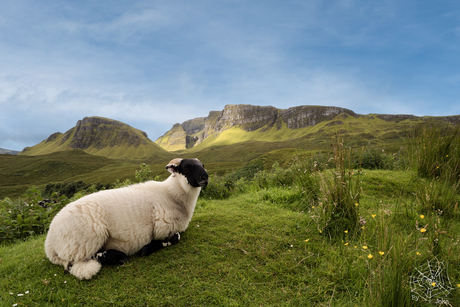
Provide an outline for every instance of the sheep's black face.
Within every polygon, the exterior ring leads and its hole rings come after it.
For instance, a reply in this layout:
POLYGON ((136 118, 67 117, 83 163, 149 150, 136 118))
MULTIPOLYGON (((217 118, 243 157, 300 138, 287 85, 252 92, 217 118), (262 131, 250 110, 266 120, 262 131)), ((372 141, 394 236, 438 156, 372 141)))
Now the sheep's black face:
POLYGON ((194 187, 201 187, 203 188, 207 186, 208 182, 208 175, 203 164, 199 160, 195 159, 183 159, 180 163, 177 168, 177 172, 184 175, 186 177, 189 184, 194 187))

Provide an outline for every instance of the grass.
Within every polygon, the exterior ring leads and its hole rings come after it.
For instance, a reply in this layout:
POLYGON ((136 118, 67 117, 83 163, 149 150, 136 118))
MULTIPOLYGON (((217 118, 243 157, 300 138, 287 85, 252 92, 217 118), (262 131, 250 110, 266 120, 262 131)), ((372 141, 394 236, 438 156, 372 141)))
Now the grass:
MULTIPOLYGON (((325 306, 407 306, 460 305, 460 232, 459 191, 449 179, 421 177, 417 167, 393 170, 362 170, 357 178, 352 168, 349 149, 339 139, 332 157, 314 152, 303 152, 304 156, 296 155, 295 150, 282 150, 260 157, 231 174, 213 176, 207 190, 203 191, 189 227, 182 236, 180 243, 143 258, 135 256, 124 266, 105 267, 90 281, 80 281, 47 260, 43 249, 44 235, 35 236, 23 242, 0 246, 0 283, 0 299, 5 306, 82 306, 325 306), (324 223, 347 211, 353 205, 352 225, 339 220, 335 233, 327 230, 324 223), (269 160, 277 157, 285 161, 268 165, 269 160), (427 263, 434 265, 434 270, 426 271, 427 263), (333 210, 325 210, 324 202, 333 210), (331 196, 336 190, 339 197, 331 196), (289 157, 297 157, 288 163, 289 157)), ((418 161, 416 151, 412 150, 408 160, 418 161)))
POLYGON ((144 258, 135 256, 124 266, 105 267, 90 281, 79 281, 48 261, 43 251, 44 235, 35 237, 24 242, 0 247, 0 272, 2 276, 0 296, 5 307, 20 304, 31 306, 59 305, 64 306, 191 306, 199 305, 242 306, 425 306, 419 302, 411 301, 409 277, 428 260, 438 259, 449 262, 449 276, 454 288, 446 299, 454 306, 460 304, 460 293, 457 285, 460 281, 458 238, 460 234, 457 216, 446 218, 433 212, 421 218, 420 206, 414 193, 424 184, 424 180, 415 180, 413 171, 395 172, 377 170, 364 172, 361 177, 363 194, 359 206, 360 217, 366 222, 362 231, 357 234, 349 232, 338 238, 330 238, 319 232, 315 208, 297 206, 302 188, 295 185, 282 184, 275 188, 261 188, 258 184, 250 185, 224 200, 200 198, 190 226, 183 235, 180 243, 144 258), (383 187, 375 192, 374 186, 383 187), (393 186, 400 186, 401 190, 395 190, 393 186), (419 231, 426 226, 427 232, 419 231))
MULTIPOLYGON (((82 181, 94 184, 100 183, 105 184, 113 183, 117 180, 123 181, 127 179, 134 181, 135 170, 139 169, 141 163, 145 162, 151 165, 153 176, 160 176, 163 180, 170 174, 165 171, 165 166, 171 159, 172 155, 161 159, 152 158, 139 160, 117 160, 99 156, 91 155, 81 150, 72 150, 36 156, 0 155, 0 195, 0 199, 7 197, 13 198, 21 196, 31 185, 35 185, 43 190, 47 184, 54 183, 75 181, 82 181)), ((207 169, 212 173, 222 174, 241 167, 245 162, 205 162, 207 169)))
POLYGON ((342 130, 351 147, 360 148, 371 144, 385 148, 389 152, 396 152, 404 145, 403 138, 410 127, 417 124, 420 120, 407 120, 396 122, 384 120, 371 116, 364 116, 354 117, 341 114, 331 121, 325 121, 309 127, 297 129, 289 129, 284 122, 279 130, 274 126, 269 129, 263 127, 254 131, 245 131, 239 127, 233 127, 217 134, 211 135, 202 142, 194 147, 187 150, 178 151, 174 152, 179 155, 188 154, 195 156, 204 161, 218 162, 223 161, 248 161, 275 150, 290 148, 299 150, 318 151, 330 150, 330 140, 338 130, 342 130))
POLYGON ((109 167, 120 162, 104 157, 90 155, 80 150, 73 150, 71 151, 51 153, 47 155, 39 156, 0 155, 0 172, 3 174, 0 177, 0 198, 7 197, 17 197, 26 191, 32 184, 38 185, 45 185, 51 182, 65 181, 75 176, 88 176, 89 173, 96 171, 104 167, 109 167))

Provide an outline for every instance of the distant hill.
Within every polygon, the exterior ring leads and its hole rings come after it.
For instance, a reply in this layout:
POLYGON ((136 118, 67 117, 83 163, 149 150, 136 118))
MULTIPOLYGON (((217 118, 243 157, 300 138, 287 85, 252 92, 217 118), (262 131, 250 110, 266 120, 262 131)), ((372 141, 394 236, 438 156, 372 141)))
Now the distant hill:
POLYGON ((42 155, 65 150, 80 149, 89 154, 108 157, 117 159, 121 158, 134 159, 138 159, 157 156, 160 157, 169 156, 169 153, 156 144, 148 138, 146 133, 121 122, 115 120, 99 117, 87 117, 77 122, 76 126, 64 133, 58 132, 50 135, 47 139, 32 147, 26 147, 19 155, 42 155))
POLYGON ((364 145, 369 144, 382 145, 401 144, 402 138, 409 128, 428 119, 437 119, 460 124, 460 116, 434 117, 419 117, 412 115, 398 115, 376 114, 361 115, 345 108, 322 106, 299 106, 286 109, 280 109, 270 106, 236 105, 228 105, 221 111, 211 111, 207 117, 202 117, 175 124, 169 131, 155 141, 160 146, 169 151, 188 151, 205 153, 209 147, 224 146, 229 146, 233 144, 255 142, 272 143, 279 143, 270 145, 271 149, 275 148, 296 147, 306 147, 313 150, 326 148, 334 132, 341 131, 353 145, 364 145))
POLYGON ((17 151, 6 149, 0 148, 0 154, 10 154, 15 155, 19 153, 19 151, 17 151))

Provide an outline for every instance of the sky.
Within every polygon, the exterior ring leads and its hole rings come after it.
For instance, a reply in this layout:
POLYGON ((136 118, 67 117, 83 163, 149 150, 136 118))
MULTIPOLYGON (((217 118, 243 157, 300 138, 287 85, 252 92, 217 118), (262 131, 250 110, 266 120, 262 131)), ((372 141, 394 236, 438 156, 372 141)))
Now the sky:
POLYGON ((393 0, 370 1, 366 0, 152 0, 147 1, 41 0, 2 0, 0 6, 0 148, 19 150, 39 143, 55 132, 65 132, 75 126, 78 120, 88 116, 100 116, 121 121, 145 132, 153 142, 174 125, 196 117, 206 117, 211 110, 221 110, 228 104, 270 105, 282 109, 303 105, 318 105, 348 108, 359 114, 405 114, 439 116, 460 114, 460 5, 459 1, 393 0))

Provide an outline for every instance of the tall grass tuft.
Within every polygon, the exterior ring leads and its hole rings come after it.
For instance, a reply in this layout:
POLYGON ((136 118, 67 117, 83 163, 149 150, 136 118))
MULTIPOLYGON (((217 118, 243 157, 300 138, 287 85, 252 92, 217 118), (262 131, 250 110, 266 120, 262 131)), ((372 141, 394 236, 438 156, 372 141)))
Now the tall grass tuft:
POLYGON ((391 233, 391 237, 395 239, 388 239, 391 241, 389 251, 385 257, 381 261, 375 271, 376 271, 375 281, 371 287, 374 291, 374 300, 376 306, 387 307, 396 307, 413 306, 413 302, 411 301, 410 288, 408 282, 410 274, 413 269, 414 257, 407 257, 409 243, 395 233, 391 233))
POLYGON ((436 178, 446 180, 452 182, 457 182, 460 178, 460 126, 453 127, 447 123, 438 121, 432 121, 426 123, 417 129, 412 137, 408 138, 409 142, 409 152, 414 168, 419 176, 425 178, 436 178))
POLYGON ((417 201, 423 212, 435 211, 439 214, 444 214, 451 216, 457 213, 458 199, 458 194, 460 190, 460 126, 453 127, 447 123, 438 121, 432 121, 426 123, 417 129, 412 137, 408 139, 410 144, 409 151, 412 163, 417 175, 429 181, 425 188, 417 192, 417 201))
POLYGON ((324 229, 319 229, 325 234, 331 237, 343 236, 344 231, 355 233, 359 228, 359 217, 360 181, 360 170, 354 171, 351 164, 352 158, 352 149, 345 147, 343 137, 338 133, 332 146, 334 150, 332 160, 334 167, 331 171, 327 171, 319 173, 321 180, 322 199, 321 199, 318 207, 319 213, 320 223, 324 229))
POLYGON ((430 180, 423 188, 416 192, 416 198, 421 212, 428 214, 431 212, 435 212, 440 215, 444 215, 448 217, 452 217, 458 213, 458 204, 460 197, 457 195, 460 190, 460 182, 454 182, 454 183, 444 180, 435 178, 430 180))

